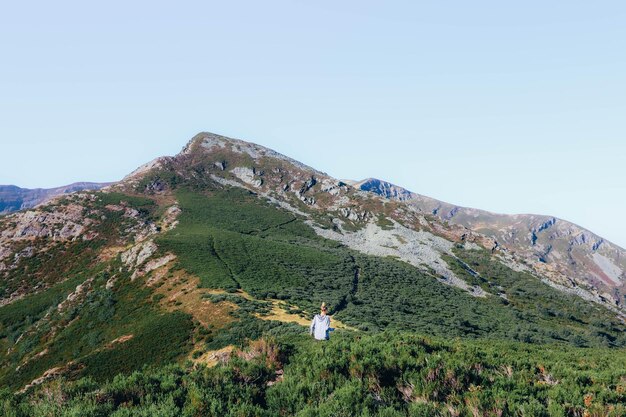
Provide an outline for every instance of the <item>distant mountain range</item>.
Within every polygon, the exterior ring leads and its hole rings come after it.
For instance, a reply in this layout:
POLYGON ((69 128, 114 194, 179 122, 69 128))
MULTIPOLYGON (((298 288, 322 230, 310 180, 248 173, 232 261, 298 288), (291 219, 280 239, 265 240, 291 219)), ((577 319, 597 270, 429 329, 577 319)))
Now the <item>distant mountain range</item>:
POLYGON ((4 214, 20 210, 31 208, 46 202, 59 195, 86 190, 98 190, 112 183, 77 182, 69 185, 48 189, 36 188, 38 189, 29 189, 23 188, 13 185, 0 185, 0 214, 4 214))

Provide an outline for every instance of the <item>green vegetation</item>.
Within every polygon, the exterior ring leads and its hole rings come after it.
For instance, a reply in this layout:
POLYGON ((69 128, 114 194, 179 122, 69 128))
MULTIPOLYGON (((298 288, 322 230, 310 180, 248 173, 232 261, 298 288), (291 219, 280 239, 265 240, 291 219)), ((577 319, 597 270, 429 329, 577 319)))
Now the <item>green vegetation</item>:
POLYGON ((42 238, 24 242, 20 246, 30 247, 37 256, 25 256, 20 258, 15 268, 8 271, 0 282, 0 294, 5 296, 17 292, 27 293, 42 285, 51 286, 63 281, 69 276, 79 274, 88 269, 99 248, 101 248, 104 242, 100 240, 96 241, 79 241, 59 243, 44 251, 46 244, 42 238))
POLYGON ((50 309, 57 306, 81 281, 81 276, 58 284, 49 289, 22 299, 16 301, 0 308, 0 346, 3 351, 16 342, 25 329, 42 318, 50 309))
POLYGON ((101 208, 110 205, 118 205, 120 204, 140 210, 144 210, 147 213, 157 205, 152 199, 142 196, 133 196, 116 192, 97 192, 93 194, 96 196, 94 207, 101 208))
MULTIPOLYGON (((360 271, 358 290, 351 296, 351 302, 336 316, 347 324, 365 330, 392 329, 414 331, 451 337, 504 339, 538 343, 564 342, 580 346, 624 346, 626 342, 624 335, 625 326, 605 309, 554 289, 527 274, 515 272, 495 261, 484 251, 457 249, 455 253, 483 275, 491 278, 493 287, 487 288, 491 295, 484 298, 473 297, 463 291, 440 284, 431 277, 406 264, 397 261, 355 255, 360 271), (507 300, 499 296, 498 284, 506 288, 507 300)), ((449 257, 448 262, 459 276, 471 283, 476 278, 460 266, 457 259, 449 257)))
POLYGON ((204 351, 209 350, 216 350, 229 345, 233 345, 239 347, 243 347, 251 340, 259 339, 264 335, 278 331, 282 332, 289 331, 302 332, 302 327, 295 324, 288 324, 272 321, 259 319, 256 315, 263 315, 269 313, 271 309, 270 302, 248 299, 238 294, 207 294, 203 297, 213 303, 227 302, 236 305, 237 309, 230 314, 237 320, 232 321, 225 327, 218 330, 213 328, 205 329, 200 329, 201 337, 204 342, 204 351))
POLYGON ((450 342, 408 334, 384 332, 368 336, 355 333, 338 332, 329 342, 316 343, 301 335, 280 334, 273 338, 252 343, 248 348, 233 355, 230 360, 213 368, 201 366, 172 366, 149 368, 99 384, 89 377, 72 382, 57 381, 25 395, 14 395, 7 391, 0 393, 0 409, 5 417, 40 416, 295 416, 515 416, 622 416, 626 411, 626 382, 623 377, 626 361, 624 351, 533 345, 511 342, 486 342, 482 341, 450 342))
POLYGON ((165 313, 151 300, 152 292, 141 282, 130 282, 130 272, 122 270, 120 261, 96 262, 97 251, 107 243, 115 243, 126 233, 126 229, 151 217, 159 209, 151 199, 112 193, 96 193, 97 197, 87 209, 89 215, 99 220, 94 227, 97 234, 93 240, 81 240, 53 245, 45 254, 21 259, 18 268, 9 272, 8 279, 11 283, 13 277, 22 284, 48 283, 50 287, 27 295, 23 298, 0 308, 0 384, 15 389, 21 388, 50 369, 58 367, 76 375, 90 375, 101 381, 110 379, 119 373, 128 373, 146 364, 160 364, 171 363, 190 351, 194 326, 190 316, 179 312, 165 313), (136 211, 135 218, 125 217, 124 210, 106 210, 108 204, 120 204, 136 211), (118 283, 111 287, 106 284, 110 281, 118 283))
POLYGON ((392 329, 451 337, 488 338, 543 343, 568 343, 580 346, 622 346, 626 345, 625 326, 604 309, 549 287, 530 275, 514 271, 494 260, 486 251, 455 249, 456 256, 445 259, 457 274, 471 283, 481 286, 491 294, 485 298, 476 298, 461 290, 442 284, 431 274, 395 259, 367 256, 321 238, 301 219, 288 212, 264 203, 255 195, 241 189, 209 190, 207 195, 188 190, 180 190, 177 196, 182 212, 179 218, 180 225, 158 241, 160 248, 178 255, 179 267, 200 277, 202 286, 229 290, 242 289, 258 298, 280 298, 311 315, 322 300, 327 302, 338 319, 355 328, 366 331, 392 329))
POLYGON ((121 373, 127 374, 147 364, 168 364, 190 351, 190 335, 193 328, 192 322, 189 316, 180 312, 174 312, 167 314, 158 314, 147 320, 142 320, 140 324, 135 324, 133 336, 129 341, 119 343, 109 348, 105 348, 94 352, 81 359, 79 363, 86 366, 84 374, 92 376, 96 380, 104 381, 112 379, 116 375, 121 373))
POLYGON ((310 227, 290 213, 262 203, 256 196, 238 189, 231 189, 224 191, 213 191, 210 197, 182 190, 177 196, 182 210, 179 226, 157 241, 163 251, 171 251, 178 256, 180 267, 200 278, 202 287, 232 290, 242 288, 256 297, 289 299, 294 303, 310 309, 316 308, 318 300, 311 300, 311 294, 334 304, 340 304, 343 295, 349 291, 355 267, 349 252, 338 249, 336 243, 319 239, 310 227))
MULTIPOLYGON (((41 320, 38 326, 20 333, 19 343, 15 340, 9 353, 3 358, 0 379, 6 385, 15 389, 22 387, 51 368, 71 364, 73 368, 83 369, 82 373, 93 376, 96 380, 107 380, 122 372, 129 372, 147 364, 162 364, 171 362, 192 349, 190 343, 193 325, 190 317, 180 312, 166 313, 160 312, 150 301, 151 292, 141 284, 127 282, 116 291, 104 288, 103 284, 110 278, 110 274, 104 271, 99 273, 91 283, 83 283, 94 289, 77 305, 70 305, 63 309, 57 309, 55 303, 49 307, 47 320, 41 320), (22 359, 45 349, 44 353, 34 361, 22 359), (112 343, 116 338, 131 336, 130 340, 119 343, 112 343)), ((68 289, 73 282, 69 281, 46 292, 28 297, 21 301, 26 306, 30 305, 30 299, 52 301, 51 294, 60 293, 62 289, 68 289)), ((11 314, 15 310, 0 308, 0 313, 11 314)), ((16 304, 6 306, 13 308, 16 304)), ((19 334, 14 330, 12 335, 19 334)))
POLYGON ((496 260, 483 250, 467 250, 455 248, 456 260, 447 260, 457 274, 469 282, 473 281, 492 294, 499 294, 505 298, 505 304, 528 324, 529 329, 522 335, 520 340, 528 342, 542 342, 539 332, 530 329, 550 328, 549 334, 552 338, 569 342, 577 346, 624 346, 626 342, 624 335, 625 325, 601 306, 584 301, 575 295, 565 294, 543 283, 529 273, 514 271, 496 260), (476 277, 469 272, 468 268, 475 272, 476 277))

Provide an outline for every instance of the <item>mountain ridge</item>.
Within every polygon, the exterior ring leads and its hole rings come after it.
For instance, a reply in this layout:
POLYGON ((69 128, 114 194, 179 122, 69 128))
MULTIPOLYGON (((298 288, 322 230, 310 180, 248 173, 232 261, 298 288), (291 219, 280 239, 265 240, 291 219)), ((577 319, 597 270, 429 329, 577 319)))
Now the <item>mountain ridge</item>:
MULTIPOLYGON (((519 268, 528 268, 551 284, 594 300, 619 308, 623 305, 626 258, 622 249, 575 225, 564 221, 555 224, 551 216, 511 216, 494 214, 481 210, 464 208, 413 193, 399 187, 386 183, 401 206, 395 211, 384 209, 384 203, 374 203, 379 206, 376 210, 387 210, 385 216, 391 215, 397 221, 410 223, 408 229, 425 227, 430 231, 453 241, 481 242, 481 246, 498 253, 519 268), (488 216, 487 228, 481 216, 488 216)), ((242 187, 282 202, 293 210, 299 203, 308 208, 336 213, 334 227, 340 227, 345 220, 352 227, 360 227, 373 219, 372 212, 349 202, 361 192, 386 198, 390 195, 375 188, 371 182, 356 182, 356 194, 346 191, 351 185, 260 145, 211 133, 203 132, 192 138, 178 155, 159 159, 143 168, 137 175, 141 177, 152 171, 167 168, 182 173, 190 166, 198 165, 207 166, 206 158, 213 158, 210 164, 217 171, 209 174, 210 178, 225 185, 242 187), (272 159, 286 163, 295 169, 295 179, 286 184, 281 169, 274 166, 272 159), (264 168, 265 162, 273 167, 271 172, 264 168), (297 200, 292 204, 285 203, 295 196, 297 200), (234 155, 235 161, 228 161, 234 155)), ((385 254, 399 257, 416 265, 420 263, 419 256, 427 256, 430 267, 436 268, 446 282, 480 293, 478 288, 471 289, 457 279, 444 263, 437 261, 438 255, 416 255, 417 248, 409 249, 409 253, 386 248, 381 242, 374 245, 360 245, 374 254, 385 254)), ((327 231, 320 231, 326 235, 357 248, 358 234, 348 238, 343 232, 337 235, 327 231)), ((162 180, 148 186, 157 190, 166 187, 162 180)), ((202 176, 207 172, 203 169, 194 176, 202 176)), ((379 237, 381 230, 370 232, 379 237)))
MULTIPOLYGON (((455 216, 449 212, 458 209, 488 214, 494 216, 498 216, 514 218, 521 218, 533 217, 545 219, 547 223, 553 220, 552 224, 558 221, 568 223, 580 229, 588 232, 594 235, 597 239, 596 243, 600 244, 607 242, 618 247, 622 250, 626 250, 621 245, 602 237, 590 229, 573 222, 562 217, 547 214, 529 213, 522 212, 516 213, 505 213, 449 203, 421 194, 411 191, 403 187, 384 180, 372 177, 367 178, 359 181, 353 180, 344 180, 349 184, 357 188, 375 193, 390 199, 395 199, 403 201, 418 199, 430 200, 434 203, 451 207, 452 208, 444 218, 449 219, 455 216), (378 183, 384 184, 382 189, 377 189, 373 184, 378 183), (391 189, 395 191, 387 192, 386 189, 391 189)), ((438 214, 439 210, 433 210, 433 214, 438 214)), ((540 229, 545 229, 540 226, 540 229)))
MULTIPOLYGON (((500 250, 504 256, 515 257, 520 268, 530 267, 533 271, 556 285, 565 286, 578 293, 588 293, 585 297, 596 299, 618 307, 623 306, 625 293, 623 283, 626 279, 626 252, 618 246, 575 224, 551 216, 537 215, 506 215, 458 206, 415 193, 387 182, 371 179, 355 182, 351 185, 260 145, 211 133, 203 132, 193 137, 177 156, 160 158, 145 166, 135 174, 140 176, 165 166, 177 166, 184 171, 186 164, 195 164, 209 156, 219 156, 212 162, 221 175, 211 174, 213 179, 227 173, 232 177, 226 181, 242 183, 252 191, 263 190, 264 194, 280 200, 292 193, 307 206, 328 211, 340 210, 338 219, 346 218, 350 222, 361 223, 367 220, 368 212, 349 205, 341 207, 341 200, 347 198, 344 188, 349 187, 397 201, 426 216, 419 220, 407 212, 399 216, 413 223, 420 222, 427 225, 435 233, 454 240, 462 239, 479 240, 488 250, 500 250), (269 174, 262 170, 263 161, 273 159, 290 164, 298 170, 296 188, 275 178, 271 187, 267 187, 269 174), (233 171, 225 164, 229 152, 237 156, 237 165, 233 171), (322 188, 332 191, 336 195, 314 192, 323 183, 322 188)), ((448 270, 431 257, 430 266, 435 267, 450 281, 462 286, 448 270)), ((385 248, 369 248, 374 253, 390 253, 385 248)), ((413 255, 403 257, 410 262, 413 255)), ((163 184, 152 184, 158 188, 163 184)))
MULTIPOLYGON (((508 215, 454 205, 412 192, 382 180, 371 178, 354 183, 361 189, 374 192, 387 198, 400 200, 422 211, 430 213, 445 221, 467 227, 476 232, 485 234, 495 239, 498 244, 522 254, 528 262, 538 261, 545 264, 569 257, 571 262, 560 270, 574 281, 585 282, 592 278, 594 285, 621 286, 626 274, 625 250, 619 246, 580 226, 566 220, 547 215, 527 214, 508 215), (586 264, 588 270, 585 275, 579 272, 580 263, 586 264), (613 257, 611 263, 607 264, 605 256, 613 257), (578 249, 584 246, 588 247, 586 253, 578 249)), ((612 296, 624 296, 613 293, 612 296)))
MULTIPOLYGON (((211 181, 221 181, 223 185, 236 185, 256 192, 261 190, 263 195, 285 205, 292 196, 299 200, 290 205, 292 210, 299 204, 317 210, 338 212, 333 222, 347 222, 354 226, 372 220, 372 212, 360 209, 352 203, 346 205, 354 196, 346 190, 352 188, 401 203, 395 214, 388 210, 387 216, 396 216, 394 221, 409 221, 409 229, 426 227, 434 233, 455 241, 476 241, 489 250, 498 250, 521 268, 531 268, 534 272, 556 284, 581 292, 589 291, 592 297, 619 307, 623 304, 623 283, 626 278, 626 256, 623 249, 587 230, 567 221, 544 215, 506 215, 454 205, 412 192, 402 187, 374 178, 358 181, 341 181, 300 162, 260 145, 207 132, 201 132, 193 137, 176 156, 160 157, 140 167, 120 181, 111 185, 112 189, 131 190, 152 172, 166 170, 181 173, 187 172, 189 167, 202 166, 200 171, 193 173, 196 177, 208 174, 211 181), (295 177, 288 184, 283 181, 284 172, 271 161, 278 161, 294 168, 295 177), (210 164, 215 172, 206 171, 206 157, 214 157, 210 164), (261 168, 266 161, 273 167, 270 173, 261 168), (421 220, 411 214, 411 210, 421 214, 421 220), (234 155, 235 161, 227 160, 234 155)), ((379 246, 364 245, 374 254, 387 253, 417 264, 412 253, 402 255, 402 250, 392 251, 379 246)), ((443 268, 435 255, 430 254, 428 263, 448 280, 463 286, 447 268, 443 268)), ((142 192, 162 192, 169 186, 161 178, 146 186, 142 192)), ((346 237, 337 235, 333 237, 348 242, 346 237)))

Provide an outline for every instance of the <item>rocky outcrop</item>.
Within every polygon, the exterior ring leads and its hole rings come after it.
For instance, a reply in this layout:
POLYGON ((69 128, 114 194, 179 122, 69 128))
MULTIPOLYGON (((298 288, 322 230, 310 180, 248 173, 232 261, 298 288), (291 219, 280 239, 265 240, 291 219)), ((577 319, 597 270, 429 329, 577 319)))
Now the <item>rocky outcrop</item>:
POLYGON ((395 185, 388 182, 373 178, 369 178, 365 180, 356 182, 351 181, 351 185, 361 190, 375 193, 389 199, 394 199, 400 201, 406 201, 415 197, 415 194, 401 187, 395 185))
POLYGON ((210 152, 216 149, 224 149, 237 154, 243 154, 247 155, 257 162, 265 158, 280 160, 294 166, 301 170, 313 172, 322 176, 327 176, 311 167, 268 148, 256 144, 211 133, 203 132, 195 136, 183 149, 180 155, 188 155, 198 151, 198 148, 202 148, 206 151, 210 152))
POLYGON ((125 252, 121 254, 121 260, 126 266, 130 268, 137 267, 144 263, 147 259, 155 253, 158 248, 155 243, 151 240, 150 240, 135 245, 129 249, 125 252))
POLYGON ((255 187, 260 187, 263 183, 262 179, 257 175, 254 168, 244 167, 236 167, 230 171, 234 176, 238 178, 245 183, 251 185, 255 187))
POLYGON ((74 203, 72 204, 55 206, 53 210, 34 210, 13 214, 3 219, 3 226, 0 230, 0 240, 6 241, 11 240, 19 240, 39 238, 48 238, 54 240, 70 240, 78 238, 95 221, 84 216, 84 206, 74 203))
POLYGON ((442 259, 442 255, 454 256, 452 252, 453 242, 425 231, 416 231, 403 226, 393 220, 390 226, 383 228, 369 220, 362 229, 353 232, 342 230, 342 223, 338 218, 335 222, 339 231, 320 228, 312 221, 308 222, 320 236, 333 240, 338 241, 349 247, 366 254, 384 257, 389 256, 396 257, 420 269, 435 273, 441 282, 461 288, 476 296, 485 296, 484 290, 470 286, 464 281, 458 278, 448 267, 446 262, 442 259))

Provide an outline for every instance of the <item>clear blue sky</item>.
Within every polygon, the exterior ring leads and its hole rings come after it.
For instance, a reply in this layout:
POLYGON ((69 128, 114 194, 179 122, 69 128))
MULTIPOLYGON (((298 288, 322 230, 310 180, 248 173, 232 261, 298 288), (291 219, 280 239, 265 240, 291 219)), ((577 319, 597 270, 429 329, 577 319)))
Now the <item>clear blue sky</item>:
POLYGON ((417 192, 457 204, 508 213, 527 212, 555 215, 581 224, 626 248, 626 1, 547 1, 446 1, 204 1, 200 2, 126 1, 91 2, 63 1, 5 2, 0 11, 0 182, 29 187, 48 187, 80 180, 107 181, 119 179, 142 163, 160 155, 176 153, 197 131, 211 131, 263 144, 341 178, 381 177, 417 192))

